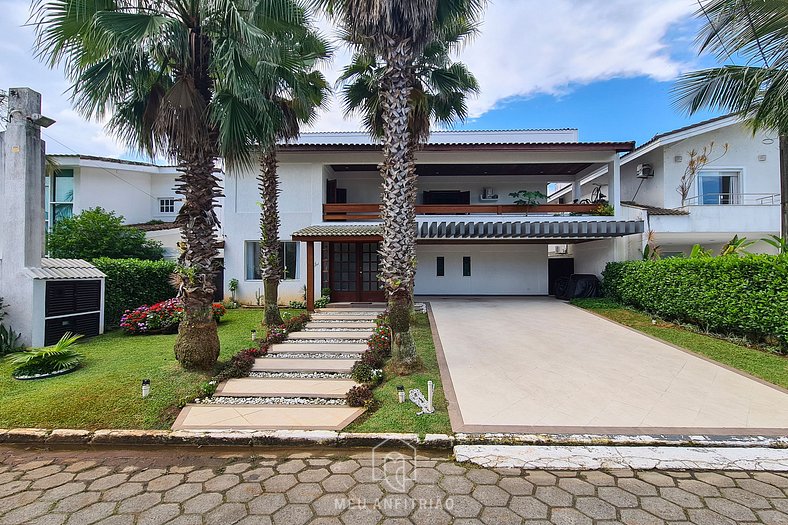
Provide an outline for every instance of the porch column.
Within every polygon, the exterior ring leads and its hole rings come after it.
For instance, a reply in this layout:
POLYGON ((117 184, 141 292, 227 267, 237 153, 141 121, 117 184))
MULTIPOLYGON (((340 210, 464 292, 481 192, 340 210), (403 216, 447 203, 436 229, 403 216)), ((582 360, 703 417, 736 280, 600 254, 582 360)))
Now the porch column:
POLYGON ((608 200, 610 204, 614 208, 616 217, 620 217, 621 212, 620 199, 621 190, 620 171, 620 156, 615 152, 612 159, 608 164, 609 181, 608 190, 608 200))
POLYGON ((315 310, 314 303, 315 303, 314 296, 314 270, 315 266, 314 261, 314 241, 307 241, 307 249, 306 264, 307 268, 306 281, 306 306, 308 311, 311 312, 315 310))
POLYGON ((582 185, 578 176, 572 184, 572 198, 573 202, 578 201, 582 198, 582 185))

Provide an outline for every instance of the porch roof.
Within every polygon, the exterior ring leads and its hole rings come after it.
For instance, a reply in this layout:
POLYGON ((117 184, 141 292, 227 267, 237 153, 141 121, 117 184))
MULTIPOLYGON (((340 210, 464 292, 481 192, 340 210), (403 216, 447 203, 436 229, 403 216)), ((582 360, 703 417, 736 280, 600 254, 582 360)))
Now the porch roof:
MULTIPOLYGON (((590 221, 564 221, 544 220, 522 221, 425 221, 418 224, 417 240, 421 242, 454 240, 463 241, 474 240, 545 241, 553 239, 568 240, 574 239, 587 240, 616 237, 641 233, 645 230, 643 220, 607 220, 601 219, 590 221)), ((359 225, 331 225, 313 225, 294 232, 292 236, 293 240, 306 241, 336 241, 381 240, 383 233, 381 224, 359 225)))

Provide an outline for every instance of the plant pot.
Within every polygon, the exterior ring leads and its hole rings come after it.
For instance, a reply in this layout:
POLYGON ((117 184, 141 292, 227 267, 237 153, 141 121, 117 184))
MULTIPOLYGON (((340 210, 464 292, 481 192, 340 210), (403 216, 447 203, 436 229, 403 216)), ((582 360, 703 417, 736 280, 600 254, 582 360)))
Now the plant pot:
POLYGON ((32 380, 44 379, 64 375, 70 373, 74 371, 80 367, 80 365, 76 365, 76 366, 63 370, 46 374, 37 375, 29 376, 17 376, 12 374, 12 377, 17 380, 23 381, 32 380))

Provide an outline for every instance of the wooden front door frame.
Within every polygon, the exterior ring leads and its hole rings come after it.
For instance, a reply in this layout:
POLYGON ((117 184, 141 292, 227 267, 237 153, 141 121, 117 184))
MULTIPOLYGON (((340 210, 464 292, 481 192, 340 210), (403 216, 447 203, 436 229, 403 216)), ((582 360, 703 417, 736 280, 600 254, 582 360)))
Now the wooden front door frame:
MULTIPOLYGON (((364 268, 365 263, 372 265, 370 261, 364 261, 365 245, 378 243, 378 239, 355 239, 353 240, 343 240, 339 242, 330 242, 328 246, 328 282, 332 292, 332 299, 339 302, 381 302, 385 300, 385 293, 382 289, 378 290, 364 290, 364 284, 369 282, 370 272, 377 278, 377 264, 370 270, 364 268), (354 290, 342 291, 335 288, 336 283, 334 279, 335 249, 343 244, 353 246, 354 256, 352 273, 355 279, 354 290)), ((374 249, 374 253, 377 254, 377 245, 374 249)), ((369 257, 369 251, 365 254, 369 257)))

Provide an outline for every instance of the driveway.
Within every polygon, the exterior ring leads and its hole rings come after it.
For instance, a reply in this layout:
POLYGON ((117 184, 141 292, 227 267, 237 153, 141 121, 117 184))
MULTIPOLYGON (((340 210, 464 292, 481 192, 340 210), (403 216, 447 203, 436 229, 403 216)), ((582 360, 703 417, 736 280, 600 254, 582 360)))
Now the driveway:
POLYGON ((785 434, 788 427, 788 392, 759 381, 552 298, 479 298, 428 298, 438 336, 436 342, 455 432, 605 432, 737 434, 785 434))

